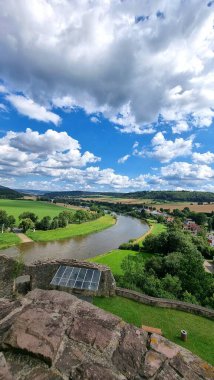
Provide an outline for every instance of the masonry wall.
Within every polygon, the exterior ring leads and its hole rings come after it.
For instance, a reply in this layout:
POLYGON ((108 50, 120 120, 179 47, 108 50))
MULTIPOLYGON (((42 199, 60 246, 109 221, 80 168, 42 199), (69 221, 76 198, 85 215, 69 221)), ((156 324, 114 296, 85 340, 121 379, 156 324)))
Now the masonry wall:
MULTIPOLYGON (((108 267, 101 265, 84 261, 80 261, 72 259, 68 260, 55 260, 39 261, 32 264, 27 265, 23 264, 19 269, 19 273, 17 273, 17 261, 13 258, 9 258, 6 256, 0 255, 0 298, 5 297, 10 297, 13 295, 13 291, 14 277, 22 275, 30 275, 31 282, 30 286, 32 290, 36 288, 45 289, 59 289, 63 290, 67 292, 78 293, 79 291, 63 287, 58 288, 58 287, 50 285, 50 283, 59 266, 61 265, 74 266, 78 266, 90 269, 97 269, 101 271, 100 285, 96 295, 101 296, 110 296, 115 294, 115 290, 116 286, 114 278, 111 271, 108 267)), ((83 290, 80 290, 79 293, 86 295, 94 295, 95 292, 83 290)))
POLYGON ((152 297, 144 294, 127 289, 117 287, 116 290, 116 295, 123 297, 148 305, 175 309, 192 313, 205 317, 209 318, 214 320, 214 310, 210 309, 200 306, 180 301, 171 300, 167 299, 159 298, 152 297))

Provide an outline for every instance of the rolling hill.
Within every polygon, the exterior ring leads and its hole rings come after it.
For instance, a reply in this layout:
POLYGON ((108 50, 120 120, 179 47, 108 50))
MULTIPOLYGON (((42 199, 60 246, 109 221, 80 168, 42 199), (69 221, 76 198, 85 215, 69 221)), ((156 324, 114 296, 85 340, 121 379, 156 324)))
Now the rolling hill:
POLYGON ((3 199, 13 199, 22 198, 23 196, 24 195, 15 190, 9 189, 11 188, 5 187, 0 185, 0 198, 3 199))

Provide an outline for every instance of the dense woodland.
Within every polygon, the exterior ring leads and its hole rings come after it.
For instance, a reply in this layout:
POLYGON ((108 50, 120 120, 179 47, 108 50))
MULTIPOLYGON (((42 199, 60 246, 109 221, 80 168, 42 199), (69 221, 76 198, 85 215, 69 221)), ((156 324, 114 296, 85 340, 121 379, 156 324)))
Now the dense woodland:
POLYGON ((23 196, 22 194, 17 191, 11 189, 0 185, 0 198, 3 199, 13 199, 22 198, 23 196))
MULTIPOLYGON (((189 233, 183 231, 178 223, 174 223, 169 226, 167 230, 159 235, 149 235, 145 238, 142 249, 142 253, 126 256, 122 263, 122 268, 125 274, 117 278, 118 285, 140 291, 152 296, 172 299, 176 299, 209 307, 214 308, 214 275, 205 272, 203 265, 204 259, 203 254, 206 254, 206 250, 209 249, 207 242, 203 235, 199 236, 193 236, 189 233), (143 256, 143 252, 152 253, 151 258, 145 262, 143 256)), ((212 249, 212 254, 214 253, 214 249, 212 249)))

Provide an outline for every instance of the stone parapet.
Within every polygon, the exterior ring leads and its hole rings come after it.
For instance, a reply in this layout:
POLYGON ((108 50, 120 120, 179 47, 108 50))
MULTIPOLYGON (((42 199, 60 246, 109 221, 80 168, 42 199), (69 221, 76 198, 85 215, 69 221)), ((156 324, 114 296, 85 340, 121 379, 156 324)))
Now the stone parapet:
MULTIPOLYGON (((11 302, 11 311, 6 317, 0 318, 0 379, 9 380, 15 379, 30 380, 70 380, 141 380, 214 380, 214 368, 187 350, 155 334, 149 335, 143 330, 126 323, 119 318, 77 298, 73 295, 61 291, 36 289, 20 300, 20 305, 11 302)), ((0 299, 0 314, 5 305, 5 300, 2 304, 0 299)))
POLYGON ((214 310, 197 305, 179 301, 167 299, 152 297, 145 294, 134 291, 128 289, 116 287, 116 295, 130 299, 138 302, 141 303, 153 306, 176 309, 183 311, 188 312, 205 317, 209 318, 213 320, 214 320, 214 310))

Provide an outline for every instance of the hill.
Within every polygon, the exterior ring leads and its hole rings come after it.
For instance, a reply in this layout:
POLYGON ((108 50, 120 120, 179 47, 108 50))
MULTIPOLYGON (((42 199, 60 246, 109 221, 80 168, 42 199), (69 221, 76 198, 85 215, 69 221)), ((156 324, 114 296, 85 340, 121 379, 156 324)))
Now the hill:
POLYGON ((19 192, 15 190, 9 189, 11 188, 5 187, 0 185, 0 198, 3 199, 13 199, 22 198, 23 196, 24 195, 19 192))
POLYGON ((94 197, 102 197, 102 196, 118 198, 143 199, 151 199, 166 202, 164 201, 171 202, 185 202, 183 201, 192 202, 214 202, 214 193, 209 192, 195 191, 142 191, 126 193, 102 192, 77 191, 76 191, 59 191, 46 193, 43 195, 48 198, 71 198, 94 197))

